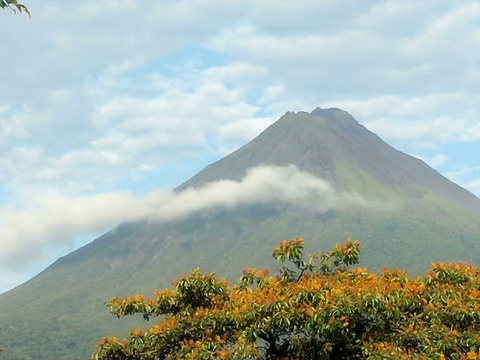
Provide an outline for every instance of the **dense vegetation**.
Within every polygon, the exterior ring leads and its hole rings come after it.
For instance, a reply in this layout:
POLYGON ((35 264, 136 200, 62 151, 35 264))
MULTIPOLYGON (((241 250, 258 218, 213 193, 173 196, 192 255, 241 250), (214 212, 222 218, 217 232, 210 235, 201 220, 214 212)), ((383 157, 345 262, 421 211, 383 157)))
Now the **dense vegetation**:
POLYGON ((272 254, 277 261, 290 262, 293 266, 283 266, 277 276, 267 276, 268 270, 246 269, 236 285, 230 287, 226 280, 216 278, 214 274, 203 275, 198 269, 174 282, 175 290, 155 291, 156 297, 145 299, 143 295, 113 299, 106 304, 117 317, 141 313, 145 319, 161 315, 161 320, 149 329, 131 329, 129 336, 121 341, 116 337, 105 337, 99 344, 93 359, 238 359, 245 358, 270 359, 475 359, 480 357, 480 268, 471 264, 434 264, 424 278, 408 278, 405 272, 386 269, 379 276, 363 268, 347 268, 358 263, 359 243, 350 240, 327 253, 311 255, 307 260, 303 255, 303 239, 282 241, 272 254))

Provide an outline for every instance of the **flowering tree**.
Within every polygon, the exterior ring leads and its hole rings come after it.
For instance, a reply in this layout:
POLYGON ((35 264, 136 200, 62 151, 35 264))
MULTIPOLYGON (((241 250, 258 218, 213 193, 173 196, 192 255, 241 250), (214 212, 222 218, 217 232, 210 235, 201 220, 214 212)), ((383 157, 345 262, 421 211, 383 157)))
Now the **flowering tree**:
POLYGON ((146 299, 142 295, 113 299, 107 303, 113 314, 119 317, 140 313, 147 319, 160 316, 160 321, 147 330, 131 330, 128 337, 121 341, 115 337, 106 337, 100 342, 92 359, 362 359, 480 359, 480 269, 472 264, 434 264, 424 278, 409 279, 403 271, 385 269, 379 276, 362 268, 347 269, 358 263, 359 243, 349 240, 326 253, 312 255, 305 260, 303 254, 303 239, 282 241, 272 254, 277 261, 291 263, 291 267, 283 266, 277 276, 268 276, 268 270, 246 269, 236 285, 230 286, 226 280, 216 278, 213 274, 203 275, 198 269, 172 283, 175 288, 155 292, 155 297, 146 299))

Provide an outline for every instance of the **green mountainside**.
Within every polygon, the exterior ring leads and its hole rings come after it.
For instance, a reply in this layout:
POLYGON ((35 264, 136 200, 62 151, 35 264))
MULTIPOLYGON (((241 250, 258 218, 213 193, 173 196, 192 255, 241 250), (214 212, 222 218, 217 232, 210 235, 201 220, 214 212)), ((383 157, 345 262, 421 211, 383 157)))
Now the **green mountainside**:
POLYGON ((361 241, 361 265, 378 271, 385 265, 409 270, 414 275, 423 273, 433 261, 480 261, 480 199, 442 176, 419 160, 395 150, 355 121, 348 113, 338 109, 317 109, 310 113, 288 113, 252 141, 228 156, 209 166, 176 189, 177 194, 189 189, 201 189, 208 184, 226 179, 239 181, 246 177, 247 170, 259 166, 293 166, 328 182, 336 192, 350 200, 322 211, 311 211, 308 206, 297 206, 277 200, 226 207, 215 207, 170 221, 147 220, 134 223, 124 223, 87 245, 58 260, 43 272, 26 283, 0 296, 0 345, 3 349, 0 359, 80 359, 89 357, 101 336, 116 334, 121 337, 126 329, 142 324, 141 319, 114 319, 103 304, 112 297, 143 293, 147 296, 153 295, 153 290, 169 286, 169 281, 198 267, 204 272, 212 271, 233 281, 239 277, 243 267, 278 268, 271 257, 271 250, 280 240, 301 236, 306 240, 307 253, 329 248, 349 237, 361 241))

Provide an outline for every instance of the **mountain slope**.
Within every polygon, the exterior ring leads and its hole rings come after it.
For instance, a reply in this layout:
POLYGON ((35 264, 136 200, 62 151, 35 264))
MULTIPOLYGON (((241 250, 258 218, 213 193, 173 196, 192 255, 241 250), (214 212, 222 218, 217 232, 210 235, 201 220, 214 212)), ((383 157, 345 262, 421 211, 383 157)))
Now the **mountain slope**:
POLYGON ((221 180, 233 180, 238 193, 226 193, 225 205, 211 205, 166 222, 157 218, 134 223, 124 223, 91 243, 58 260, 41 274, 18 288, 0 296, 0 335, 3 359, 31 358, 36 359, 72 359, 85 358, 94 350, 94 342, 107 334, 122 334, 123 330, 134 325, 129 319, 119 321, 110 316, 103 302, 114 296, 131 295, 138 293, 152 294, 154 289, 169 286, 169 280, 198 266, 205 272, 214 271, 235 281, 244 266, 277 268, 270 255, 272 249, 280 240, 297 236, 305 237, 309 251, 325 249, 349 236, 362 241, 361 265, 377 270, 387 266, 412 269, 413 274, 423 272, 433 261, 479 261, 480 245, 480 200, 468 192, 440 175, 421 161, 394 149, 359 124, 347 113, 338 109, 317 109, 310 113, 288 113, 248 144, 221 160, 209 166, 176 189, 177 193, 210 193, 203 190, 220 184, 225 187, 221 180), (269 175, 284 174, 300 179, 298 185, 284 177, 282 182, 268 178, 263 180, 261 191, 248 198, 246 185, 260 165, 267 167, 269 175), (324 180, 312 180, 307 173, 324 180), (314 189, 323 189, 321 194, 314 193, 314 189), (262 197, 263 189, 271 195, 262 197), (229 198, 238 200, 230 204, 229 198))

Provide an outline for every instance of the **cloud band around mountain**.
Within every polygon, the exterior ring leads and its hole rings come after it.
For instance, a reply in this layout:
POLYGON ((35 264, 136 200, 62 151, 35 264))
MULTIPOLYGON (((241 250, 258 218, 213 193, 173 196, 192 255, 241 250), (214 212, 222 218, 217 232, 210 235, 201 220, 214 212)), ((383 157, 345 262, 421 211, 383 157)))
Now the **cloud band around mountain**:
POLYGON ((222 180, 209 183, 200 189, 189 188, 179 193, 171 191, 158 191, 142 196, 136 196, 126 193, 110 193, 91 196, 71 197, 61 194, 48 192, 36 196, 36 208, 22 209, 14 209, 10 207, 3 207, 0 222, 0 237, 2 241, 2 251, 0 255, 0 272, 9 274, 26 267, 42 267, 49 251, 63 251, 57 257, 69 252, 79 245, 78 233, 83 235, 80 242, 84 242, 102 234, 123 221, 138 221, 146 219, 152 221, 169 221, 183 219, 193 214, 220 209, 233 209, 237 207, 261 204, 277 203, 323 214, 330 209, 348 206, 370 207, 378 203, 372 200, 366 200, 357 194, 347 193, 338 193, 331 184, 291 165, 286 167, 272 166, 261 166, 249 169, 241 181, 222 180), (31 249, 26 253, 25 248, 31 249))

